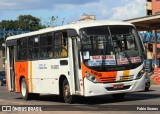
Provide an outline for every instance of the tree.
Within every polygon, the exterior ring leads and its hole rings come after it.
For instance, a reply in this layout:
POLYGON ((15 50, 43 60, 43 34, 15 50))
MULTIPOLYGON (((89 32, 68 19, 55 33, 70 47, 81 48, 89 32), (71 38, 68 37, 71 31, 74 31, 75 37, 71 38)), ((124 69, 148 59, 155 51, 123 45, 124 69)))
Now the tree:
POLYGON ((21 15, 18 17, 19 25, 19 26, 22 30, 33 31, 44 28, 46 26, 42 26, 40 22, 42 21, 38 18, 34 17, 30 15, 21 15))
POLYGON ((5 29, 6 30, 12 30, 13 28, 14 22, 11 20, 2 20, 1 24, 0 22, 1 27, 0 25, 2 31, 3 30, 5 29))
POLYGON ((2 20, 0 23, 0 30, 18 30, 29 31, 33 31, 38 30, 46 27, 41 24, 41 20, 40 19, 35 17, 31 15, 20 15, 17 20, 2 20))
POLYGON ((41 22, 42 20, 38 18, 31 15, 21 15, 19 16, 18 16, 17 20, 2 20, 0 23, 0 30, 5 30, 10 31, 8 30, 13 30, 18 31, 16 30, 29 31, 33 31, 41 29, 48 27, 53 27, 61 25, 63 25, 65 18, 60 19, 58 16, 53 16, 49 17, 43 24, 44 24, 43 26, 41 22))

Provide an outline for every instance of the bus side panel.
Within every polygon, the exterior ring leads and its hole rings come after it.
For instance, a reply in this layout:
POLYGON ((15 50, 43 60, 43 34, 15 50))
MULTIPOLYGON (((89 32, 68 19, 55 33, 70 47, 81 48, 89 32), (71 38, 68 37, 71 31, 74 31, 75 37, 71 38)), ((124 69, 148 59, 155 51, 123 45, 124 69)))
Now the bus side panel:
POLYGON ((53 94, 59 94, 59 79, 61 75, 68 77, 68 72, 69 70, 68 65, 60 65, 60 60, 69 60, 66 58, 62 58, 64 59, 51 59, 35 61, 29 62, 29 73, 28 77, 29 77, 30 92, 32 93, 36 93, 53 94))
POLYGON ((21 79, 20 81, 20 78, 23 77, 26 79, 27 86, 28 84, 28 61, 24 62, 15 62, 15 69, 16 83, 16 92, 21 92, 20 87, 21 86, 20 83, 21 79))

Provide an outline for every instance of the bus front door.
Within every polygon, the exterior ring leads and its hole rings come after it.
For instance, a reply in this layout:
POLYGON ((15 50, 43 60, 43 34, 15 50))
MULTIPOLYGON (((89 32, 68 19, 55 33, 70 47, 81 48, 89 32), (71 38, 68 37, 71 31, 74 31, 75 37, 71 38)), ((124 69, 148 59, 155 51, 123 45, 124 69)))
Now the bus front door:
POLYGON ((8 53, 9 57, 9 62, 8 60, 9 64, 9 70, 8 68, 10 76, 9 74, 8 76, 8 80, 10 83, 10 91, 15 91, 15 75, 14 68, 15 58, 14 60, 15 56, 15 47, 14 46, 10 46, 9 49, 9 55, 8 53))
POLYGON ((73 63, 74 67, 73 65, 74 70, 73 68, 74 76, 74 80, 75 88, 75 92, 78 94, 80 91, 80 86, 79 73, 78 75, 79 69, 79 63, 80 65, 79 60, 78 50, 77 43, 77 39, 75 38, 73 39, 72 40, 72 44, 73 48, 72 46, 73 51, 72 49, 73 55, 73 63))

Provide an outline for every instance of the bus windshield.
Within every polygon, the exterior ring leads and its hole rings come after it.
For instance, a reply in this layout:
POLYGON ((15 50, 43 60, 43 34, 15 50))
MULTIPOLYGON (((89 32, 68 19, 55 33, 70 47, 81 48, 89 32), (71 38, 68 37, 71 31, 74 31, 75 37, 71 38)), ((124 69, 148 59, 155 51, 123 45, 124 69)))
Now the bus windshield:
POLYGON ((97 27, 92 27, 84 28, 80 30, 82 44, 82 48, 81 50, 83 57, 84 64, 89 67, 106 67, 115 66, 129 65, 138 63, 142 62, 141 58, 140 57, 140 52, 137 45, 139 45, 138 42, 140 42, 136 39, 138 39, 137 34, 133 26, 99 26, 97 27))

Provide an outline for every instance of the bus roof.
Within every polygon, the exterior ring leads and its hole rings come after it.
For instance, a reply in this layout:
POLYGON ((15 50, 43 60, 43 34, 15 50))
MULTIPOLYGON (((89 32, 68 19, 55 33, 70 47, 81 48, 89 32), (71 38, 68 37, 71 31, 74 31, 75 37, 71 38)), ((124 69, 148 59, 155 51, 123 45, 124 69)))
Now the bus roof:
POLYGON ((56 27, 52 27, 38 30, 39 31, 35 31, 31 32, 18 35, 14 35, 14 36, 7 37, 6 41, 9 40, 21 38, 31 36, 37 35, 49 32, 58 31, 68 29, 73 29, 77 30, 78 33, 79 29, 87 27, 97 26, 110 25, 130 25, 135 26, 132 24, 127 22, 117 21, 100 20, 85 20, 83 21, 77 21, 70 24, 56 27))

